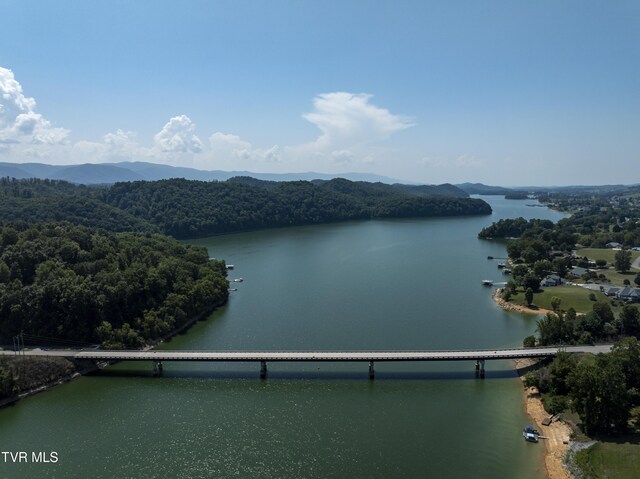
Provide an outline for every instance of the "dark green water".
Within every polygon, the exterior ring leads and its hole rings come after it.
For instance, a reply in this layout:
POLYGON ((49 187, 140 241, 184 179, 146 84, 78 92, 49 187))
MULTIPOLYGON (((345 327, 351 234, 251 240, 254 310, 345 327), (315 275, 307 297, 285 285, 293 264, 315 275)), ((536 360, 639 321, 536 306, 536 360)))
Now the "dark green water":
MULTIPOLYGON (((9 464, 0 459, 0 477, 216 477, 323 478, 328 477, 543 478, 542 446, 525 443, 519 433, 527 421, 522 402, 522 388, 508 362, 487 363, 487 379, 475 380, 472 362, 376 364, 377 380, 368 381, 367 364, 270 364, 268 381, 259 380, 257 364, 165 364, 165 377, 153 379, 149 364, 119 364, 98 376, 84 377, 0 411, 0 450, 5 451, 55 451, 60 459, 54 464, 9 464)), ((543 208, 526 207, 526 202, 487 197, 494 209, 492 217, 362 222, 275 230, 197 240, 209 248, 210 254, 236 266, 229 278, 243 277, 228 305, 162 347, 173 349, 265 350, 428 349, 486 348, 519 345, 535 328, 535 318, 502 312, 492 302, 489 289, 481 285, 481 279, 503 280, 495 261, 488 261, 486 256, 505 257, 503 244, 477 240, 477 231, 500 218, 521 216, 559 219, 561 215, 543 208)))

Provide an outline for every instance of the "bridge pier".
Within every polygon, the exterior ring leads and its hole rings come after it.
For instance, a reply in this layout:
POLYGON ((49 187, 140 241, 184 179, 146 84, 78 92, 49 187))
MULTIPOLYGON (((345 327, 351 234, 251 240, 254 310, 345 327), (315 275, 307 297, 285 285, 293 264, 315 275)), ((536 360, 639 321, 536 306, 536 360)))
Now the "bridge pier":
POLYGON ((267 373, 267 365, 266 361, 261 361, 260 364, 260 378, 262 379, 266 379, 267 373))
POLYGON ((369 361, 369 378, 370 380, 374 380, 375 378, 375 372, 374 365, 374 361, 369 361))
POLYGON ((161 361, 153 361, 153 375, 156 376, 162 376, 163 370, 163 365, 161 361))
POLYGON ((483 359, 476 360, 475 370, 476 372, 476 377, 478 377, 482 379, 484 379, 485 375, 485 361, 484 359, 483 359))

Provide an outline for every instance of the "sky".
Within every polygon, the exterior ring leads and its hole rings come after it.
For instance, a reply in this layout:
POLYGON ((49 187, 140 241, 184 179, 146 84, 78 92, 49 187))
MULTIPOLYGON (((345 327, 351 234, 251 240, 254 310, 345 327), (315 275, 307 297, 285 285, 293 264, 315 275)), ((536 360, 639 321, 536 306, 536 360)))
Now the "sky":
POLYGON ((0 0, 0 161, 63 164, 145 161, 210 170, 269 172, 376 173, 401 180, 428 184, 474 182, 505 186, 640 183, 640 1, 540 0, 391 0, 232 0, 228 1, 98 0, 0 0))

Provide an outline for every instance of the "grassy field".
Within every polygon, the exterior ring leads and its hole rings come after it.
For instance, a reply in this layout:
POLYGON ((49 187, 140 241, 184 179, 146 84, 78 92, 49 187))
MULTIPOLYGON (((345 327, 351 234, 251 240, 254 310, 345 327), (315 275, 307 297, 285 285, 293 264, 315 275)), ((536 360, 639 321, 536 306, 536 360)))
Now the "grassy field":
MULTIPOLYGON (((589 299, 589 294, 593 292, 595 294, 597 301, 603 302, 607 302, 611 305, 614 312, 619 310, 621 307, 614 307, 611 303, 611 298, 606 297, 601 291, 591 291, 581 287, 568 285, 552 287, 545 288, 539 293, 534 293, 533 304, 539 308, 552 310, 551 300, 554 296, 561 299, 560 309, 566 310, 572 307, 579 313, 586 313, 592 310, 594 302, 589 299)), ((516 304, 526 305, 525 297, 523 292, 519 291, 516 295, 512 296, 512 302, 516 304)))
MULTIPOLYGON (((602 259, 606 261, 611 265, 615 263, 615 255, 617 251, 612 249, 594 248, 583 248, 576 251, 577 257, 585 257, 585 256, 591 260, 598 261, 596 260, 602 259)), ((640 256, 640 252, 632 251, 632 261, 633 261, 640 256)))
MULTIPOLYGON (((615 261, 615 254, 617 251, 610 249, 587 248, 578 249, 576 253, 580 258, 585 256, 591 260, 595 260, 604 259, 611 267, 606 269, 598 270, 598 274, 604 274, 608 280, 611 286, 623 286, 625 278, 630 281, 632 287, 636 287, 634 280, 639 271, 632 268, 628 273, 621 273, 614 270, 613 265, 615 261)), ((632 262, 636 260, 640 256, 640 252, 633 251, 632 254, 632 262)))
POLYGON ((640 446, 637 435, 629 438, 632 442, 602 442, 598 443, 586 450, 578 452, 576 459, 585 473, 586 477, 595 479, 604 478, 635 479, 640 476, 640 446))

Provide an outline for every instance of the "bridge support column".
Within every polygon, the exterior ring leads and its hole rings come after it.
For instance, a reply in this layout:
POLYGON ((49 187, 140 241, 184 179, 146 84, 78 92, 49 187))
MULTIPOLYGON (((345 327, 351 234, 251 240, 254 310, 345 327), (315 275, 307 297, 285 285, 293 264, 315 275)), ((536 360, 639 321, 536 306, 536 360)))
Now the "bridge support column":
POLYGON ((374 363, 373 361, 369 361, 369 379, 371 380, 375 379, 375 374, 374 363))
POLYGON ((484 379, 485 375, 485 360, 477 360, 475 365, 476 377, 478 377, 482 379, 484 379))
POLYGON ((153 375, 156 376, 161 376, 163 372, 163 365, 161 361, 153 361, 153 375))
POLYGON ((260 364, 260 378, 262 379, 266 379, 267 373, 267 365, 266 361, 261 361, 260 364))

